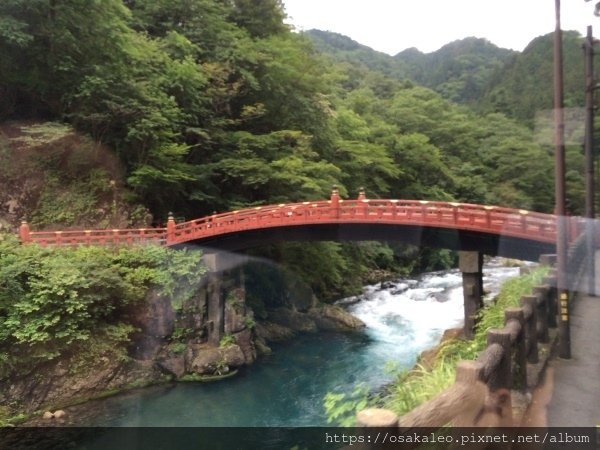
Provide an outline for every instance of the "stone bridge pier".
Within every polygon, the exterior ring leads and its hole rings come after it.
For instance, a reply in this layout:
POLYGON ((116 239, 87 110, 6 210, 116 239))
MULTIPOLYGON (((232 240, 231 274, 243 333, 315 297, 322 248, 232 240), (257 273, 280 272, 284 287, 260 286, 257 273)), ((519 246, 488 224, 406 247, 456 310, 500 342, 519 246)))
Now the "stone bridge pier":
POLYGON ((242 267, 247 261, 247 257, 223 252, 218 252, 214 253, 205 253, 202 260, 207 268, 206 298, 207 316, 207 331, 208 343, 214 346, 219 346, 220 340, 226 332, 230 332, 227 319, 226 314, 226 299, 231 294, 238 297, 237 300, 245 302, 245 281, 242 267))
POLYGON ((477 315, 483 304, 483 275, 482 271, 483 263, 483 253, 475 251, 459 251, 459 268, 462 273, 463 283, 464 311, 464 334, 467 339, 473 339, 477 319, 477 315))
MULTIPOLYGON (((245 301, 245 281, 242 267, 249 260, 246 256, 224 252, 204 253, 203 261, 207 268, 206 296, 207 318, 207 336, 209 345, 218 346, 223 335, 230 332, 228 324, 232 319, 226 315, 226 300, 234 293, 238 296, 243 296, 237 300, 245 301)), ((463 283, 464 309, 464 334, 467 339, 473 339, 478 313, 483 305, 483 253, 475 251, 459 251, 459 268, 462 273, 463 283)))

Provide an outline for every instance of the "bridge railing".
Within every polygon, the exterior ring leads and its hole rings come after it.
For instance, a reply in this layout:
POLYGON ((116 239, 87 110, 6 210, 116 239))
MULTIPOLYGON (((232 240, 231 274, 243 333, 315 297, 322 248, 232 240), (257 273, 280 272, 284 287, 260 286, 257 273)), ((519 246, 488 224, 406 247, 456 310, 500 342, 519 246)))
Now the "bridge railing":
POLYGON ((112 244, 126 244, 144 241, 150 241, 168 245, 246 230, 283 226, 326 223, 334 224, 353 223, 374 223, 455 228, 487 233, 532 239, 544 242, 554 242, 556 237, 555 216, 547 214, 493 206, 486 206, 462 203, 431 201, 366 199, 362 191, 358 199, 341 199, 335 190, 329 200, 252 207, 236 211, 217 214, 177 224, 171 216, 166 228, 30 232, 27 225, 22 226, 20 233, 23 242, 35 241, 43 245, 112 244))
POLYGON ((250 229, 266 228, 291 224, 305 224, 334 219, 330 201, 316 201, 291 204, 286 204, 262 206, 213 215, 175 225, 173 243, 183 242, 193 239, 218 235, 250 229))
POLYGON ((121 229, 99 230, 80 230, 29 232, 27 224, 22 224, 20 231, 21 240, 24 242, 35 242, 43 246, 109 245, 128 245, 151 242, 160 245, 166 245, 166 228, 121 229))
POLYGON ((538 343, 549 343, 549 328, 557 327, 556 314, 556 276, 545 277, 542 285, 535 287, 532 295, 522 297, 518 308, 506 308, 504 325, 503 329, 490 329, 487 333, 487 346, 475 361, 460 361, 457 365, 455 383, 443 392, 399 418, 392 411, 377 409, 368 409, 357 413, 357 425, 362 426, 382 426, 381 417, 385 418, 386 426, 398 426, 405 430, 418 427, 431 428, 439 428, 447 425, 458 426, 513 426, 513 417, 511 399, 511 389, 525 390, 528 385, 528 364, 536 364, 539 359, 538 343))
POLYGON ((441 202, 409 200, 384 200, 368 199, 346 200, 332 198, 331 200, 262 206, 213 215, 175 225, 171 243, 176 243, 244 230, 316 223, 338 223, 369 222, 423 226, 440 226, 457 227, 486 233, 505 234, 518 237, 529 238, 547 242, 554 242, 556 235, 555 217, 548 214, 491 206, 441 202))
POLYGON ((364 200, 345 200, 340 203, 341 212, 340 217, 361 219, 365 218, 398 221, 405 221, 423 225, 440 224, 458 225, 476 230, 495 232, 510 232, 528 237, 533 233, 551 240, 555 238, 556 228, 554 216, 535 212, 492 206, 486 206, 462 203, 412 200, 386 200, 366 199, 364 200))

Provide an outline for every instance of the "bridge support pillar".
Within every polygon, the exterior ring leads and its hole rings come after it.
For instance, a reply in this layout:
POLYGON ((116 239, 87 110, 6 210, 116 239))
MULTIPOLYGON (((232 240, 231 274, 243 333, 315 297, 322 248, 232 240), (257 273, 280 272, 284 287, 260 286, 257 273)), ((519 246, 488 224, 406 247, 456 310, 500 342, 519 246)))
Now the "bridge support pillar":
POLYGON ((483 277, 482 272, 483 260, 483 256, 481 252, 471 251, 459 251, 459 268, 462 273, 463 281, 464 313, 464 334, 467 339, 471 339, 474 337, 477 315, 483 304, 483 277))
POLYGON ((208 269, 207 298, 207 310, 208 342, 210 345, 219 346, 220 340, 224 332, 224 301, 221 289, 221 277, 218 275, 220 271, 218 254, 205 254, 203 258, 204 262, 208 269))

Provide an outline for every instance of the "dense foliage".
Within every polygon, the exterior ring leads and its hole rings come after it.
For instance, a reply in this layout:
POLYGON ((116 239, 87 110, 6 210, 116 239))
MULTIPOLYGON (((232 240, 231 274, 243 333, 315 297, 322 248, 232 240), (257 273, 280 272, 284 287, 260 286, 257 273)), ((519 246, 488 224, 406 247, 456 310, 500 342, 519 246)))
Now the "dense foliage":
MULTIPOLYGON (((364 186, 369 197, 436 199, 495 204, 545 211, 552 211, 551 149, 535 141, 532 131, 499 112, 486 116, 457 105, 432 90, 415 85, 394 73, 397 67, 413 64, 379 54, 371 60, 365 47, 357 46, 369 68, 351 58, 352 44, 347 50, 349 57, 335 60, 318 54, 310 40, 303 34, 293 33, 283 22, 285 14, 280 0, 104 0, 11 0, 0 3, 0 119, 48 119, 66 122, 113 149, 124 168, 128 186, 160 223, 172 209, 178 217, 189 218, 240 207, 328 197, 332 184, 339 185, 342 196, 354 196, 364 186)), ((480 92, 483 81, 508 53, 480 40, 471 40, 467 49, 453 43, 428 64, 428 82, 453 100, 480 92)), ((361 246, 313 244, 298 252, 293 247, 276 249, 290 267, 307 276, 312 286, 321 292, 345 292, 350 277, 359 278, 372 260, 361 246), (329 258, 326 286, 307 266, 313 260, 303 253, 329 258)), ((427 261, 417 264, 397 253, 381 269, 429 266, 427 261)), ((580 167, 573 166, 569 186, 580 186, 580 167)), ((447 257, 433 257, 434 261, 447 262, 447 257)))
POLYGON ((90 354, 96 344, 114 356, 127 357, 126 346, 134 329, 130 316, 131 308, 145 300, 150 294, 166 296, 176 303, 186 300, 205 270, 200 263, 200 252, 176 251, 154 246, 119 248, 86 247, 68 248, 45 248, 35 245, 20 245, 13 236, 0 234, 0 380, 14 373, 24 374, 46 362, 77 353, 90 354))
MULTIPOLYGON (((534 127, 536 116, 553 108, 553 33, 535 38, 520 54, 515 55, 501 68, 493 75, 486 93, 480 100, 484 107, 495 109, 534 127)), ((563 32, 563 55, 565 102, 565 107, 575 107, 583 105, 584 95, 584 60, 581 48, 583 41, 581 35, 574 31, 563 32)))

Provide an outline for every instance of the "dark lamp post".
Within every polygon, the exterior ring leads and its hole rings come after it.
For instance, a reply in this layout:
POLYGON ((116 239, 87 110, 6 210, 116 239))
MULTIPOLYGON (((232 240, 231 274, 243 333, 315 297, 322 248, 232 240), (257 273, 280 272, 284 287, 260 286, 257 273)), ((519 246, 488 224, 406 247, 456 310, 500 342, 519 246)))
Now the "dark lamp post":
POLYGON ((559 330, 559 357, 567 359, 571 358, 570 327, 569 313, 570 307, 567 274, 567 239, 565 201, 565 149, 564 138, 563 83, 562 42, 562 35, 560 19, 560 0, 555 0, 555 14, 556 20, 554 38, 554 115, 555 137, 555 212, 557 219, 557 239, 556 243, 557 263, 557 283, 559 330))

